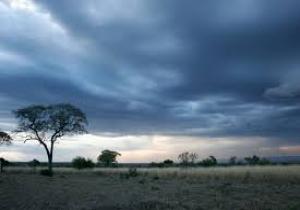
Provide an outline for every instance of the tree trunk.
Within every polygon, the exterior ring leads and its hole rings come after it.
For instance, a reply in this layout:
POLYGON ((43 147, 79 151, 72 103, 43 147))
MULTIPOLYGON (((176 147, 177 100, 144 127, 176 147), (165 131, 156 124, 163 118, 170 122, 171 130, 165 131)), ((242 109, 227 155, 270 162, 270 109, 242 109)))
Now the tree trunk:
POLYGON ((51 174, 52 174, 53 171, 52 170, 53 166, 52 168, 53 153, 54 145, 54 141, 51 141, 50 151, 48 157, 48 169, 51 174))
POLYGON ((1 159, 0 161, 0 173, 4 172, 3 171, 3 164, 1 159))
POLYGON ((52 154, 49 154, 48 157, 48 169, 51 174, 52 172, 52 154))

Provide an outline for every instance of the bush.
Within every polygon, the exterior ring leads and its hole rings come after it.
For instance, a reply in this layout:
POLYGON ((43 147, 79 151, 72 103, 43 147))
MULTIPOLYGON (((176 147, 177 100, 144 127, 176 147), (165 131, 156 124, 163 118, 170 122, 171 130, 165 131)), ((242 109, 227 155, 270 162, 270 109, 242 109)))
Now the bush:
POLYGON ((53 172, 47 169, 43 169, 45 170, 41 170, 40 173, 41 175, 45 176, 49 176, 49 177, 53 176, 53 172))
POLYGON ((255 155, 251 157, 245 157, 244 160, 248 163, 246 164, 253 165, 257 165, 259 163, 260 159, 258 156, 255 155))
POLYGON ((3 158, 0 158, 0 172, 4 172, 3 171, 4 166, 8 166, 10 163, 10 162, 3 158))
POLYGON ((163 164, 166 166, 170 166, 174 164, 173 160, 167 159, 168 160, 164 160, 163 164))
POLYGON ((38 160, 34 159, 32 161, 28 162, 28 165, 31 167, 35 168, 40 165, 40 162, 38 160))
POLYGON ((128 173, 129 177, 137 177, 138 175, 137 169, 135 168, 129 168, 128 173))
POLYGON ((150 167, 157 167, 161 168, 165 166, 164 163, 160 163, 152 162, 150 163, 150 167))
POLYGON ((261 160, 257 163, 260 165, 271 165, 272 164, 271 161, 269 161, 268 159, 264 158, 261 158, 263 159, 259 159, 261 160))
POLYGON ((198 164, 205 167, 216 166, 217 164, 217 160, 214 156, 210 156, 210 157, 203 160, 198 164))
POLYGON ((93 161, 89 159, 85 159, 84 157, 77 157, 73 159, 72 162, 72 166, 75 168, 80 170, 81 169, 90 168, 94 168, 95 166, 94 162, 93 161))

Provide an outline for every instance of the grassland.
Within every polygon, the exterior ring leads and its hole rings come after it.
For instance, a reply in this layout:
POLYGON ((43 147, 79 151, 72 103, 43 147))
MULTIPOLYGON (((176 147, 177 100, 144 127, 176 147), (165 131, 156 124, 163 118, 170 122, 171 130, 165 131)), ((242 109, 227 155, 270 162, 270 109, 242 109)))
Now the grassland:
POLYGON ((39 175, 39 169, 35 170, 28 168, 7 168, 6 173, 0 176, 0 209, 108 209, 131 209, 135 210, 158 209, 215 209, 265 210, 272 209, 293 210, 300 209, 300 166, 272 166, 250 167, 243 166, 237 167, 195 168, 141 168, 137 170, 138 174, 129 174, 127 168, 119 168, 111 169, 99 168, 91 170, 83 170, 79 171, 69 168, 55 168, 55 174, 52 178, 39 175))

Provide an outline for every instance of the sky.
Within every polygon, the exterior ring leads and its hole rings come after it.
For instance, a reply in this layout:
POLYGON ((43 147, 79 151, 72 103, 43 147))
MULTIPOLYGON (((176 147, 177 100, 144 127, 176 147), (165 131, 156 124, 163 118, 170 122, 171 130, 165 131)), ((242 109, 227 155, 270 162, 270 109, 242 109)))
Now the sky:
MULTIPOLYGON (((176 160, 179 153, 186 151, 195 152, 202 158, 212 154, 221 159, 233 156, 259 155, 263 156, 284 155, 300 155, 300 17, 300 1, 264 0, 194 1, 162 0, 76 0, 0 0, 0 129, 10 132, 17 128, 12 110, 34 104, 72 103, 86 113, 89 123, 89 134, 80 136, 64 137, 55 147, 54 161, 68 161, 78 155, 95 159, 103 149, 117 150, 121 153, 120 162, 140 162, 161 161, 167 158, 176 160)), ((41 146, 34 142, 24 144, 18 136, 12 146, 0 148, 2 155, 13 161, 25 161, 33 159, 46 160, 46 155, 41 146)))

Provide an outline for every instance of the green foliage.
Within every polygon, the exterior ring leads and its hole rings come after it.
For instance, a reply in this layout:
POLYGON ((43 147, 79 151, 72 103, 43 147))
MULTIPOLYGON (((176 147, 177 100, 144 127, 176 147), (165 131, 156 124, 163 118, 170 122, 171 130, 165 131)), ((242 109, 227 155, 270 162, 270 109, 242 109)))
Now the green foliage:
POLYGON ((44 169, 40 171, 40 175, 45 176, 47 176, 52 177, 53 176, 53 172, 52 171, 47 169, 44 169))
POLYGON ((98 161, 102 163, 107 167, 117 163, 117 156, 121 156, 121 154, 115 151, 107 150, 103 150, 101 154, 97 157, 98 161))
POLYGON ((80 170, 81 169, 90 168, 94 168, 95 166, 94 162, 90 159, 86 159, 83 157, 77 157, 73 159, 72 162, 72 166, 75 168, 80 170))
POLYGON ((217 164, 217 159, 213 156, 209 156, 209 157, 205 159, 200 162, 199 161, 199 165, 206 167, 216 166, 218 163, 217 164))

